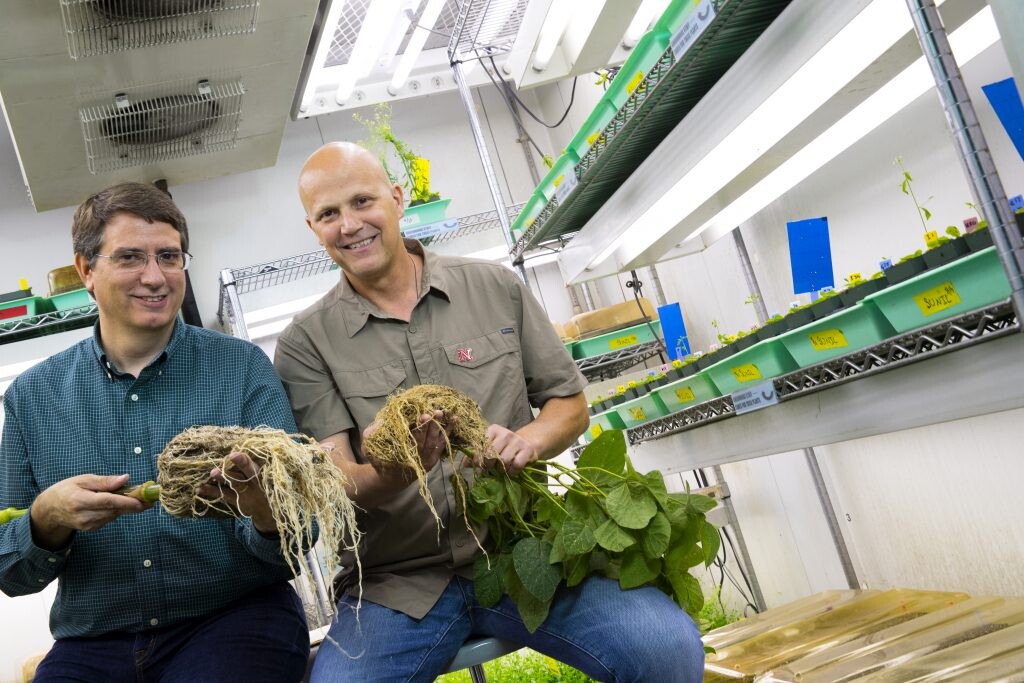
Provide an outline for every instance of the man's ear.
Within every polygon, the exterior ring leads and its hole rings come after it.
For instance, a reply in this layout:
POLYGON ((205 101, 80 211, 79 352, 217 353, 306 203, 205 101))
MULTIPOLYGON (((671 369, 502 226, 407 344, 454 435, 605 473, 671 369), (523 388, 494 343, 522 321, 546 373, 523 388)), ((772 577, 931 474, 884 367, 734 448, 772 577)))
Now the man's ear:
POLYGON ((93 268, 91 263, 81 254, 75 252, 74 259, 74 266, 87 291, 92 295, 93 291, 92 281, 93 273, 93 268))
POLYGON ((394 184, 392 187, 392 196, 397 206, 400 219, 404 214, 404 195, 402 186, 398 184, 394 184))
POLYGON ((318 243, 322 246, 324 246, 323 242, 320 238, 316 231, 313 227, 311 222, 308 216, 306 216, 305 219, 306 224, 308 227, 314 234, 317 238, 318 243))

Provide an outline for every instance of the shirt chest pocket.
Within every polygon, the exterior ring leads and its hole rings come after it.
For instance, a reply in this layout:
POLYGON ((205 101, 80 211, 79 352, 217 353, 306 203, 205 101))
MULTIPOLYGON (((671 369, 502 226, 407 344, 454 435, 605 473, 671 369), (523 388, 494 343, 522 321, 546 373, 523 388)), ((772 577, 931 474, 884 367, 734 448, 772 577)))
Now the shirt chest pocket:
POLYGON ((406 379, 406 371, 402 361, 396 361, 387 365, 373 369, 351 371, 337 370, 333 374, 338 390, 360 431, 372 422, 377 413, 383 406, 388 396, 402 388, 406 379))
POLYGON ((513 332, 505 334, 497 331, 444 346, 444 353, 447 360, 445 371, 447 376, 444 383, 463 391, 475 399, 487 413, 488 404, 495 401, 508 401, 516 397, 523 382, 523 370, 518 335, 513 332))

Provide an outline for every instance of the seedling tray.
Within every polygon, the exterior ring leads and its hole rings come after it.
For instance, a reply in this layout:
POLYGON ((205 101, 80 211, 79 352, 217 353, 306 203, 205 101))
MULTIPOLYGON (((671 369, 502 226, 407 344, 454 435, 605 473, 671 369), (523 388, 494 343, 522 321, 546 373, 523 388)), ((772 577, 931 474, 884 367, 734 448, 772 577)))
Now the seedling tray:
POLYGON ((538 188, 536 189, 525 203, 522 209, 511 227, 512 233, 516 238, 532 225, 533 221, 541 214, 547 204, 547 200, 538 188))
POLYGON ((877 306, 897 333, 920 327, 982 307, 1007 298, 1010 293, 1010 288, 995 248, 991 248, 965 256, 956 261, 926 272, 910 280, 868 296, 864 300, 877 306))
POLYGON ((652 319, 650 327, 647 323, 642 323, 622 329, 610 332, 592 338, 576 341, 573 347, 573 357, 577 359, 590 358, 655 340, 655 333, 660 335, 660 322, 652 319), (651 330, 652 325, 654 329, 654 334, 651 330))
POLYGON ((619 110, 607 100, 601 99, 576 134, 570 141, 566 149, 572 150, 580 159, 586 154, 592 144, 619 110))
POLYGON ((777 337, 759 343, 752 347, 711 366, 706 371, 715 385, 723 395, 797 369, 798 365, 777 337))
POLYGON ((794 331, 777 337, 800 367, 807 367, 875 344, 893 335, 895 330, 874 304, 862 302, 794 331))
POLYGON ((656 27, 641 38, 633 49, 609 87, 604 97, 617 110, 621 107, 638 86, 650 70, 659 60, 667 48, 670 40, 670 34, 666 31, 659 31, 656 27))
POLYGON ((614 410, 610 410, 591 416, 590 421, 590 425, 583 435, 586 442, 589 442, 596 438, 604 431, 615 429, 624 429, 625 425, 617 413, 614 410))
POLYGON ((555 194, 558 185, 565 180, 566 174, 575 173, 575 165, 579 162, 579 157, 571 148, 561 155, 554 163, 552 167, 547 174, 541 181, 536 191, 541 193, 548 202, 555 194))
POLYGON ((628 401, 616 407, 616 412, 627 428, 633 427, 668 414, 668 409, 656 395, 648 394, 638 398, 628 401))
POLYGON ((694 404, 702 402, 720 395, 719 391, 706 372, 701 372, 695 375, 678 380, 656 390, 654 394, 662 403, 669 413, 676 412, 694 404))
POLYGON ((92 301, 86 289, 81 288, 59 294, 50 296, 49 301, 55 311, 63 311, 92 305, 92 301))
POLYGON ((0 325, 24 318, 38 315, 52 311, 48 301, 45 297, 33 296, 29 296, 0 303, 0 325))

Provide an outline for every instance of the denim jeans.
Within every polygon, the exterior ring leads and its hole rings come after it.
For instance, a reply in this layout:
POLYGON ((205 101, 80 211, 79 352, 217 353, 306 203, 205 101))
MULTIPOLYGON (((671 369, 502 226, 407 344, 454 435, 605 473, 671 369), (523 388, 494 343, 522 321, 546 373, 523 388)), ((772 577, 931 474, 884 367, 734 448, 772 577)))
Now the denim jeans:
POLYGON ((431 611, 421 621, 382 606, 364 601, 356 613, 354 600, 346 596, 339 602, 339 615, 319 649, 311 679, 315 683, 339 681, 434 681, 469 637, 493 636, 517 642, 573 666, 599 681, 640 681, 664 683, 703 681, 703 649, 698 630, 691 618, 663 593, 652 586, 622 591, 616 581, 594 576, 573 588, 559 587, 548 618, 534 634, 528 633, 507 595, 494 607, 484 608, 476 601, 471 581, 455 576, 431 611))
POLYGON ((58 640, 37 669, 35 683, 74 681, 84 683, 120 682, 145 683, 150 681, 191 683, 236 681, 278 683, 302 680, 309 652, 309 633, 301 601, 288 583, 279 583, 258 590, 212 614, 170 626, 137 633, 116 632, 95 637, 75 637, 58 640))

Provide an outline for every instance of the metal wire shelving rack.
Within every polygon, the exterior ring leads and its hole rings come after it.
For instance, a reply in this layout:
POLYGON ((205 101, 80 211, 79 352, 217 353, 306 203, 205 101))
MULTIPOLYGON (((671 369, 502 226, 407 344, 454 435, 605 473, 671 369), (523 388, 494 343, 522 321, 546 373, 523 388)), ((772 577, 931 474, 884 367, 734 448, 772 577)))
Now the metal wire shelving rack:
POLYGON ((98 318, 98 311, 94 303, 88 306, 37 315, 6 322, 0 323, 0 345, 33 338, 49 334, 53 334, 91 326, 98 318))

